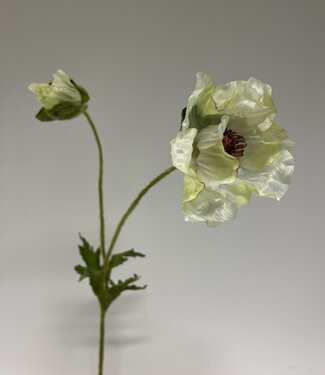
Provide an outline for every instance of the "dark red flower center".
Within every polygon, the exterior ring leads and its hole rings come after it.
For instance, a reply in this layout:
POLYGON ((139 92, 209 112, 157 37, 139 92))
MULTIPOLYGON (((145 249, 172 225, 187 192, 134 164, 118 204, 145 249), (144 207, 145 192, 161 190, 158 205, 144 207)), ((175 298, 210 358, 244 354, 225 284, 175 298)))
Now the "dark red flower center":
POLYGON ((226 129, 224 133, 223 140, 222 140, 225 151, 230 155, 233 156, 238 159, 243 156, 245 148, 247 145, 244 137, 234 131, 230 130, 231 129, 226 129))

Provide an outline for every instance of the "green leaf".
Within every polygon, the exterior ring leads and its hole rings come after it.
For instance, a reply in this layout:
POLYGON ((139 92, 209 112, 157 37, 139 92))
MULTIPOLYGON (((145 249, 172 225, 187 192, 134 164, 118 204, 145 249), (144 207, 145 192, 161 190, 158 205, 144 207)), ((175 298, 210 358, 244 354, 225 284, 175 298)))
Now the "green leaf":
POLYGON ((110 263, 110 267, 109 268, 111 269, 120 265, 127 261, 129 257, 145 257, 145 255, 139 252, 134 251, 134 249, 132 249, 127 251, 115 254, 111 257, 110 263))
POLYGON ((117 283, 112 282, 114 281, 110 279, 110 285, 108 290, 107 291, 106 309, 108 308, 110 304, 120 296, 124 291, 129 290, 141 290, 145 289, 148 285, 140 286, 135 285, 133 284, 141 278, 138 275, 134 274, 133 276, 123 281, 119 279, 117 283))
POLYGON ((88 277, 91 288, 106 311, 111 303, 119 297, 125 290, 138 290, 145 289, 147 286, 139 286, 134 283, 139 280, 139 276, 135 274, 125 280, 120 280, 116 283, 110 279, 110 273, 112 268, 120 265, 127 261, 131 257, 144 257, 144 254, 134 251, 133 249, 116 254, 113 255, 110 261, 109 268, 105 270, 101 263, 101 252, 99 248, 95 250, 83 236, 79 235, 82 243, 79 246, 79 251, 85 265, 77 265, 74 269, 80 275, 79 282, 88 277))
POLYGON ((85 238, 80 235, 79 236, 82 242, 82 245, 79 245, 79 251, 81 256, 85 263, 88 267, 98 271, 99 270, 101 269, 100 260, 100 251, 99 247, 96 251, 94 249, 88 242, 85 238))
POLYGON ((92 289, 95 295, 99 297, 100 301, 102 298, 103 294, 102 292, 103 288, 103 284, 102 280, 103 280, 102 272, 100 271, 96 271, 92 269, 88 269, 89 275, 89 282, 92 289))
POLYGON ((90 277, 90 274, 88 268, 80 265, 78 265, 74 267, 75 271, 80 275, 80 277, 79 281, 81 281, 85 278, 90 277))
POLYGON ((75 266, 75 270, 80 276, 79 282, 80 281, 86 278, 89 278, 89 282, 94 294, 100 298, 102 298, 103 276, 103 268, 100 263, 100 249, 95 250, 88 242, 85 238, 80 235, 82 243, 79 247, 79 251, 82 258, 86 265, 86 267, 79 265, 75 266))
POLYGON ((35 118, 42 122, 48 122, 53 121, 56 119, 52 116, 51 116, 49 112, 43 107, 36 115, 35 118))

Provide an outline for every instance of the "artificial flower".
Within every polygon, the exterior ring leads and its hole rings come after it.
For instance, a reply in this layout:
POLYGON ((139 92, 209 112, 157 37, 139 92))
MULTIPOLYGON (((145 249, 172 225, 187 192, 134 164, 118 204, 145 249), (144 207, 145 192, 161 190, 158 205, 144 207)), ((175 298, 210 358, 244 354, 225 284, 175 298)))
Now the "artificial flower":
POLYGON ((85 89, 72 81, 66 73, 59 69, 53 76, 53 81, 49 83, 33 83, 29 86, 29 90, 35 93, 38 99, 43 106, 40 112, 35 116, 41 121, 65 120, 73 118, 79 115, 86 107, 85 103, 89 101, 89 96, 85 89))
POLYGON ((288 189, 294 169, 294 161, 291 152, 293 144, 289 139, 285 130, 274 123, 276 109, 272 99, 271 87, 254 78, 244 81, 234 81, 224 85, 216 85, 211 77, 199 71, 195 90, 189 98, 181 128, 176 137, 171 143, 173 165, 185 174, 184 182, 182 210, 186 221, 205 221, 208 225, 215 226, 236 217, 238 209, 249 202, 252 193, 258 196, 269 197, 279 200, 288 189))

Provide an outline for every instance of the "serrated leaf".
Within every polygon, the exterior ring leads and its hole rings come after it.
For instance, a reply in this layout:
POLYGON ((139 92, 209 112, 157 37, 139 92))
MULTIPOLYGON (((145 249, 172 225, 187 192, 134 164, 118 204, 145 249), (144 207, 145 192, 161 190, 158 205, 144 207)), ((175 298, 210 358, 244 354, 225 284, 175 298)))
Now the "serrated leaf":
POLYGON ((86 267, 79 265, 75 266, 75 270, 80 276, 79 282, 80 281, 86 278, 89 278, 89 282, 94 294, 100 298, 102 298, 103 276, 103 268, 100 263, 100 249, 95 250, 88 242, 85 238, 80 235, 80 238, 82 242, 82 245, 79 245, 80 254, 86 265, 86 267))
POLYGON ((110 272, 113 267, 116 267, 122 264, 131 257, 144 257, 144 254, 135 251, 133 249, 116 254, 111 257, 109 268, 105 270, 101 263, 101 254, 100 249, 95 250, 83 236, 79 235, 82 242, 79 246, 80 254, 86 266, 80 265, 75 266, 75 271, 79 274, 80 278, 79 281, 88 278, 91 287, 94 293, 99 299, 101 306, 107 310, 111 303, 119 297, 124 291, 129 290, 133 291, 138 290, 145 289, 147 286, 139 286, 134 283, 139 280, 139 276, 135 274, 125 280, 119 280, 116 283, 110 279, 110 272))
POLYGON ((36 115, 35 118, 42 122, 50 122, 55 120, 55 118, 51 116, 49 112, 43 107, 36 115))
POLYGON ((93 269, 79 265, 76 265, 74 269, 80 276, 79 281, 81 281, 85 279, 85 278, 89 278, 89 283, 95 295, 99 297, 100 298, 102 298, 102 285, 103 287, 102 278, 102 273, 101 271, 97 271, 93 269))
POLYGON ((113 280, 110 280, 110 285, 108 290, 107 291, 107 295, 106 308, 108 308, 110 304, 120 296, 124 291, 129 290, 139 290, 144 289, 148 286, 144 285, 145 286, 138 286, 133 284, 141 278, 138 275, 134 274, 133 276, 123 281, 119 279, 117 283, 116 282, 115 284, 113 280))
POLYGON ((95 271, 91 269, 87 269, 89 270, 90 277, 89 275, 89 281, 93 291, 97 297, 98 296, 100 299, 102 296, 102 285, 103 287, 102 280, 102 273, 99 271, 95 271))
POLYGON ((87 267, 81 266, 82 265, 78 265, 74 267, 75 271, 80 275, 79 281, 81 281, 85 278, 90 277, 90 274, 87 267))
POLYGON ((111 269, 120 265, 127 261, 129 257, 145 257, 145 255, 139 252, 134 251, 134 249, 132 249, 127 251, 119 253, 113 255, 110 261, 110 266, 109 268, 111 269))
POLYGON ((100 250, 99 248, 95 251, 93 247, 91 246, 85 238, 80 235, 79 236, 82 242, 82 245, 79 245, 79 251, 81 256, 85 263, 88 267, 98 271, 101 267, 100 264, 100 250))

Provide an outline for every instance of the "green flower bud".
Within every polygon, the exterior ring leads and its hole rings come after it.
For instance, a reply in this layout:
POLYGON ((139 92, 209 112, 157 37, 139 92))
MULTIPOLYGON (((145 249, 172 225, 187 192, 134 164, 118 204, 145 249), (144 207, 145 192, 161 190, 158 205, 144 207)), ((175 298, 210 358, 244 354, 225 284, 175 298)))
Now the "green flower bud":
POLYGON ((86 90, 70 79, 68 75, 61 70, 58 70, 53 76, 53 81, 48 84, 44 83, 33 83, 28 87, 30 91, 34 92, 36 94, 37 98, 43 106, 41 110, 37 113, 36 118, 41 121, 65 120, 74 118, 83 112, 87 107, 86 103, 89 101, 89 96, 86 90))

